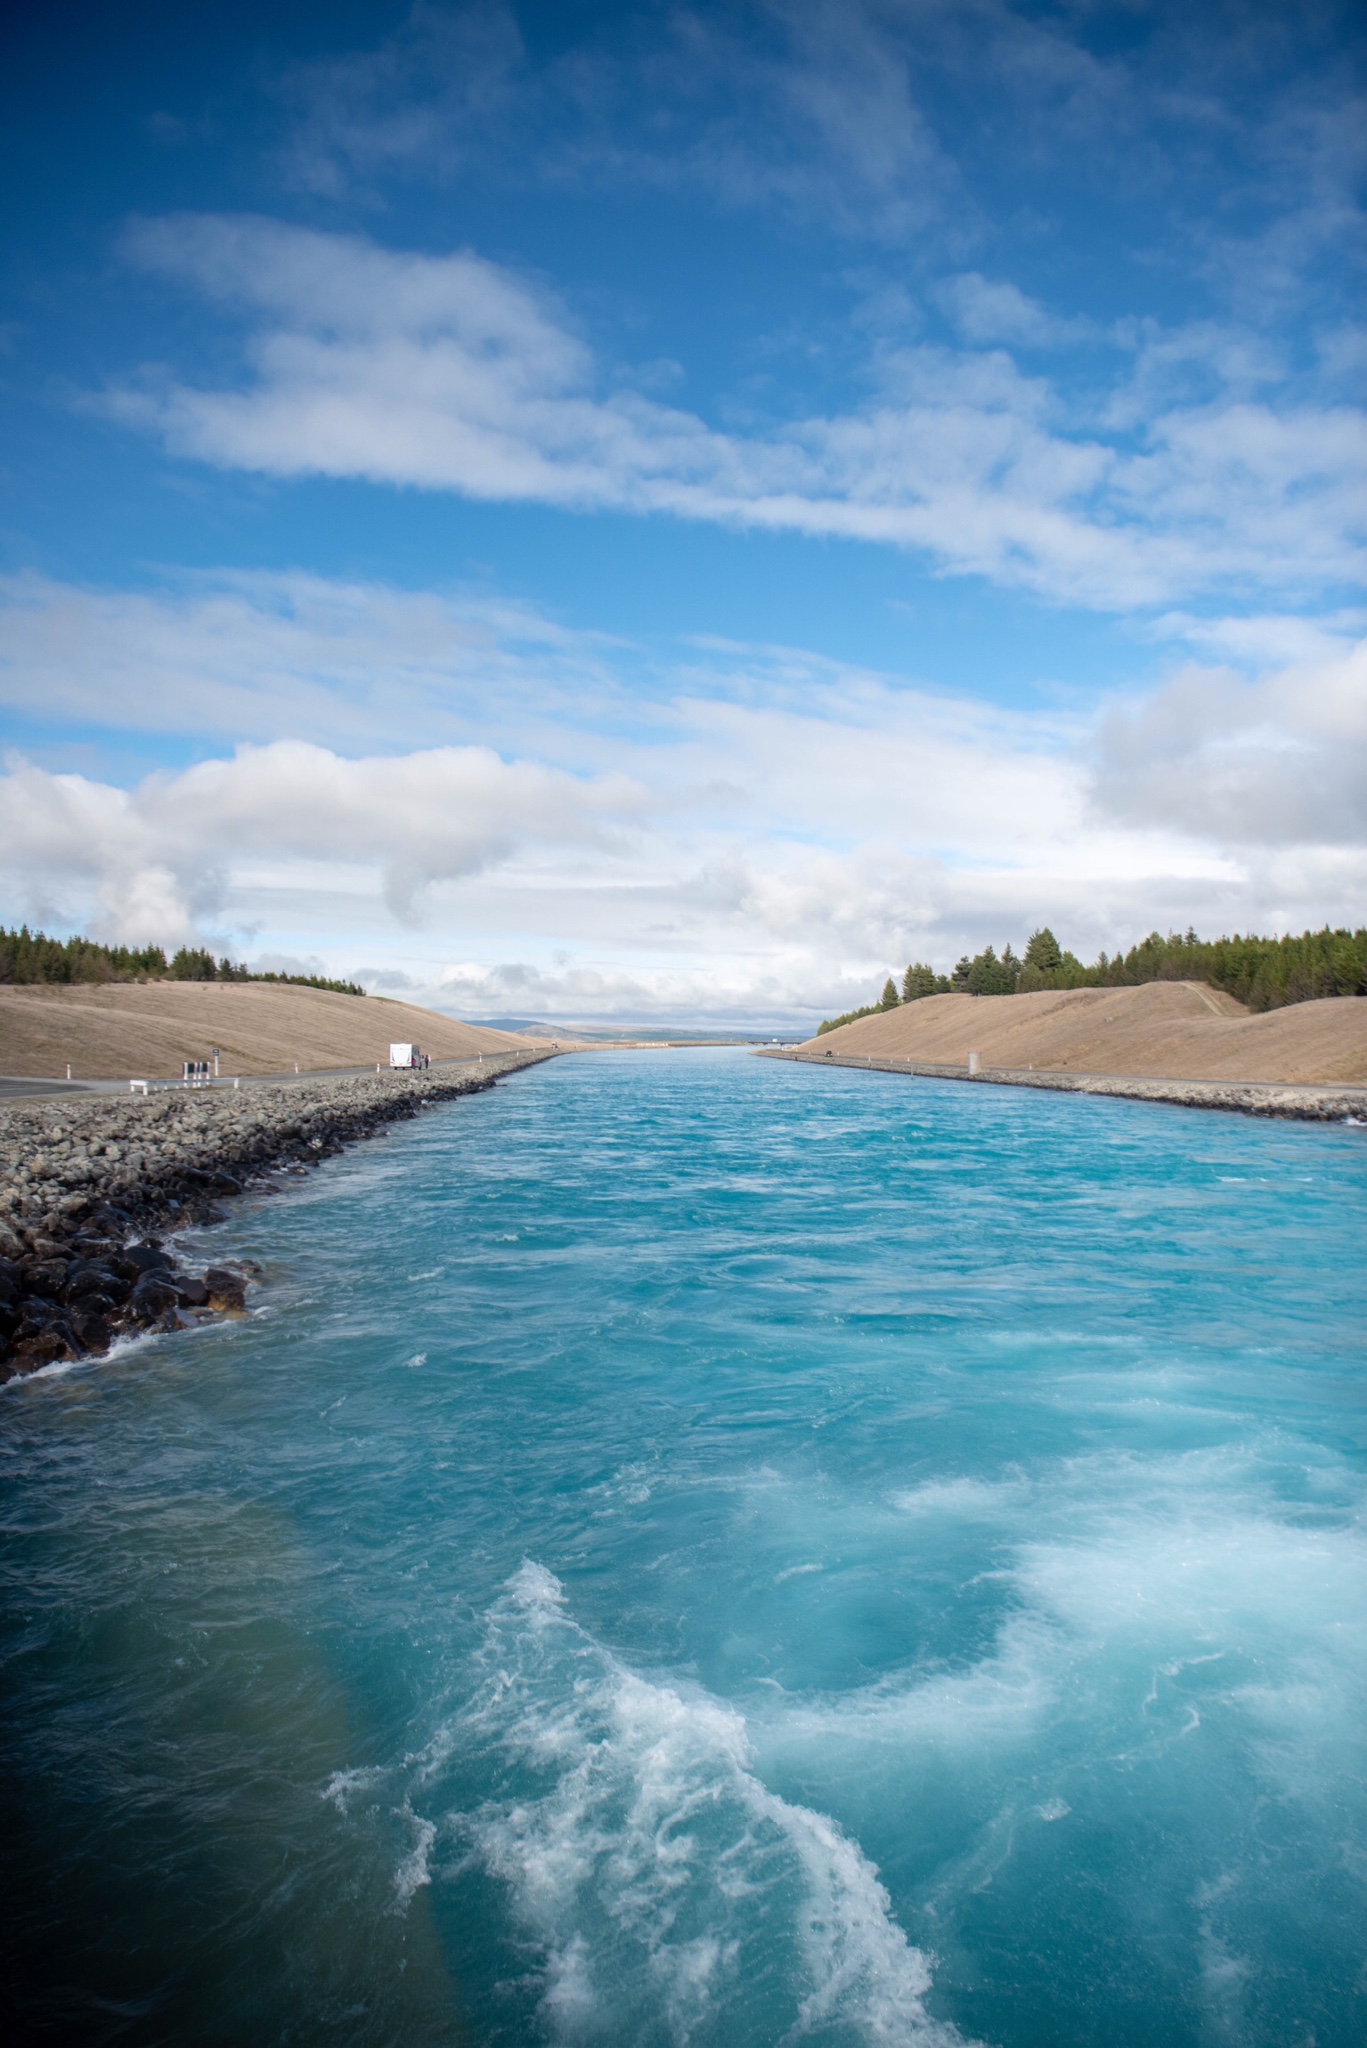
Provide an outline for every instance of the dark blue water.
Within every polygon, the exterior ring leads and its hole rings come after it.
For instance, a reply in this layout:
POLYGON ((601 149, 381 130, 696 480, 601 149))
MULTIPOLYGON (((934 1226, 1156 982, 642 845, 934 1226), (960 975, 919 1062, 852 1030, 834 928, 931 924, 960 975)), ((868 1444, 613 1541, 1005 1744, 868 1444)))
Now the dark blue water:
POLYGON ((5 1984, 24 2038, 221 2043, 947 2044, 1355 2048, 1367 2037, 1367 1651, 1362 1388, 1367 1305, 1367 1132, 796 1067, 723 1052, 562 1059, 398 1130, 208 1237, 268 1263, 258 1315, 4 1390, 5 1984))

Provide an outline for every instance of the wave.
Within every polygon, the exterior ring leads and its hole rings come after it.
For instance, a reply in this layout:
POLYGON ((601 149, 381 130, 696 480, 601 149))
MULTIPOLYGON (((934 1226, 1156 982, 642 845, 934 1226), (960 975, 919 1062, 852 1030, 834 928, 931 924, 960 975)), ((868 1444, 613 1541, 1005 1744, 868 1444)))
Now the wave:
MULTIPOLYGON (((726 1704, 633 1673, 571 1618, 559 1580, 527 1561, 489 1614, 478 1693, 460 1720, 458 1744, 484 1750, 500 1795, 455 1820, 455 1830, 507 1891, 517 1926, 541 1954, 540 2017, 555 2038, 733 2044, 746 2041, 874 2044, 874 2048, 964 2048, 964 2036, 926 2012, 930 1965, 897 1923, 877 1870, 831 1818, 777 1796, 756 1776, 744 1719, 726 1704)), ((457 1732, 447 1727, 419 1766, 419 1781, 439 1778, 457 1732)))

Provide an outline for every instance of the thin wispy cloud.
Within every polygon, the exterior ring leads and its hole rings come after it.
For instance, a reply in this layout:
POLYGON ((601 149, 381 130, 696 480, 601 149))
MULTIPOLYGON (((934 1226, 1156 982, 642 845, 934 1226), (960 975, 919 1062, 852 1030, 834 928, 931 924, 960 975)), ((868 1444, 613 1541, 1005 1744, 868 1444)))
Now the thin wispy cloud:
MULTIPOLYGON (((1025 586, 1053 600, 1109 608, 1164 603, 1238 584, 1311 591, 1357 570, 1367 510, 1367 414, 1349 407, 1276 406, 1244 398, 1176 407, 1149 417, 1140 436, 1070 428, 1063 396, 1040 375, 1025 376, 1005 351, 912 347, 880 356, 878 393, 856 412, 790 420, 768 434, 725 432, 627 386, 607 390, 589 349, 551 297, 469 251, 436 258, 250 218, 178 217, 133 228, 127 244, 132 259, 247 313, 245 380, 217 390, 156 378, 112 392, 103 403, 116 418, 157 431, 178 455, 279 476, 328 476, 589 511, 611 509, 898 546, 927 555, 943 569, 1025 586)), ((994 304, 1027 319, 1028 303, 998 291, 994 304)), ((968 302, 984 304, 981 279, 968 302)))
POLYGON ((282 163, 305 188, 335 196, 383 189, 385 180, 444 182, 493 164, 502 179, 612 190, 624 181, 665 190, 692 188, 736 209, 785 209, 859 240, 931 236, 940 252, 1001 241, 1001 180, 1016 180, 1015 203, 1038 232, 1040 194, 1087 166, 1090 178, 1064 200, 1162 209, 1163 236, 1265 310, 1323 249, 1353 237, 1362 149, 1361 91, 1336 39, 1349 10, 1325 6, 1314 16, 1242 0, 1197 9, 1155 6, 1118 36, 1106 10, 1024 11, 1003 0, 800 0, 778 7, 695 6, 588 21, 567 43, 529 41, 511 4, 439 5, 423 0, 379 40, 289 66, 275 86, 288 120, 282 163), (1236 229, 1223 205, 1233 165, 1244 217, 1236 229))
POLYGON ((85 588, 31 573, 0 579, 0 705, 12 715, 145 735, 196 736, 200 743, 267 742, 301 733, 345 750, 390 747, 396 734, 417 728, 440 741, 465 740, 473 727, 514 733, 522 716, 544 716, 551 701, 589 725, 598 706, 618 717, 629 698, 627 650, 606 635, 572 631, 529 606, 493 596, 406 590, 384 583, 340 581, 294 571, 186 573, 149 590, 85 588))

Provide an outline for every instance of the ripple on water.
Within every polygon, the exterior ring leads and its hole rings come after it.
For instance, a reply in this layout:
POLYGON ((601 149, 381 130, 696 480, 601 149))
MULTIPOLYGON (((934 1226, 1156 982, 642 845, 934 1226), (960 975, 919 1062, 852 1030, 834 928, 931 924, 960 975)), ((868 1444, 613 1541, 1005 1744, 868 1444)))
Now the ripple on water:
POLYGON ((7 1387, 3 1640, 12 1731, 5 1788, 7 1977, 29 2018, 87 2040, 568 2041, 768 2048, 779 2042, 1130 2048, 1346 2046, 1367 2036, 1360 1967, 1367 1847, 1367 1612, 1359 1390, 1367 1203, 1360 1134, 1125 1103, 952 1087, 695 1052, 564 1060, 393 1131, 210 1235, 270 1264, 264 1315, 7 1387))

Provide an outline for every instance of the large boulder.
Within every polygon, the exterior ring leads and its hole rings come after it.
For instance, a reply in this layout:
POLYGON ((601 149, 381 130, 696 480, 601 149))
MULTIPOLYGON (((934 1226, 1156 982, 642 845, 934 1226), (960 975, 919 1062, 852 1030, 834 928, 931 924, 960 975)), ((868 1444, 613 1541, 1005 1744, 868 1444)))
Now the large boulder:
POLYGON ((180 1177, 192 1188, 208 1194, 226 1198, 242 1194, 242 1183, 232 1175, 222 1170, 206 1170, 183 1166, 180 1177))
POLYGON ((215 1267, 207 1270, 204 1276, 204 1282, 208 1295, 208 1305, 214 1312, 229 1315, 245 1314, 245 1282, 241 1275, 228 1269, 215 1267))
POLYGON ((173 1327, 178 1301, 177 1289, 168 1278, 155 1271, 145 1272, 137 1282, 128 1300, 127 1313, 136 1322, 144 1327, 173 1327))
POLYGON ((80 1346, 68 1323, 54 1321, 19 1340, 14 1346, 13 1361, 21 1373, 33 1372, 48 1364, 73 1360, 80 1355, 80 1346))
POLYGON ((125 1299, 130 1290, 130 1282, 115 1271, 111 1264, 95 1260, 76 1260, 69 1269, 64 1298, 69 1302, 77 1302, 91 1296, 100 1295, 111 1301, 125 1299))
POLYGON ((136 1283, 143 1276, 152 1273, 169 1273, 172 1269, 172 1261, 160 1247, 149 1242, 125 1248, 111 1263, 115 1271, 120 1273, 132 1283, 136 1283))
POLYGON ((92 1304, 72 1314, 71 1326, 83 1352, 89 1355, 103 1355, 108 1351, 110 1343, 110 1329, 106 1317, 94 1309, 92 1304))
POLYGON ((27 1292, 53 1299, 59 1298, 66 1286, 68 1273, 68 1261, 64 1259, 46 1258, 30 1258, 24 1262, 22 1269, 24 1286, 27 1292))
POLYGON ((70 1257, 70 1246, 64 1237, 57 1237, 46 1231, 34 1232, 30 1239, 30 1256, 42 1260, 63 1259, 70 1257))

